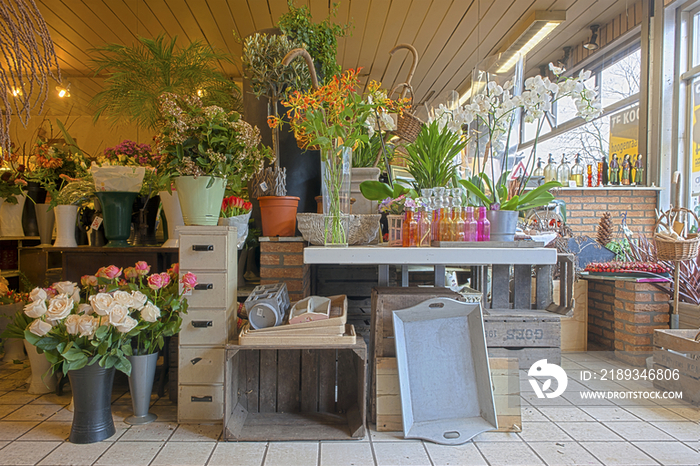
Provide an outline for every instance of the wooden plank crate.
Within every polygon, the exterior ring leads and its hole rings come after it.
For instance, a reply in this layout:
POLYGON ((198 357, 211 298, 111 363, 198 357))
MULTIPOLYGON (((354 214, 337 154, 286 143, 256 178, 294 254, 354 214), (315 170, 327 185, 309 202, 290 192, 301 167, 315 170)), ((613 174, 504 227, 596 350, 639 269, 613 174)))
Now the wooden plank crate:
POLYGON ((226 351, 224 409, 224 441, 236 441, 341 440, 364 438, 366 431, 366 414, 367 394, 366 383, 367 361, 367 349, 363 340, 359 339, 355 345, 332 345, 321 347, 279 347, 271 350, 269 346, 247 346, 229 345, 226 351))
MULTIPOLYGON (((518 360, 514 358, 489 358, 499 431, 504 432, 521 432, 522 426, 520 404, 520 381, 518 365, 518 360)), ((376 427, 378 431, 403 431, 400 391, 396 358, 378 358, 376 362, 376 427)))
POLYGON ((694 341, 695 337, 698 333, 698 329, 656 329, 654 333, 653 342, 654 346, 653 361, 653 369, 663 371, 663 377, 655 378, 653 382, 654 387, 665 390, 682 392, 684 401, 700 406, 700 341, 694 341), (673 373, 668 377, 669 371, 678 370, 678 378, 674 380, 673 373))

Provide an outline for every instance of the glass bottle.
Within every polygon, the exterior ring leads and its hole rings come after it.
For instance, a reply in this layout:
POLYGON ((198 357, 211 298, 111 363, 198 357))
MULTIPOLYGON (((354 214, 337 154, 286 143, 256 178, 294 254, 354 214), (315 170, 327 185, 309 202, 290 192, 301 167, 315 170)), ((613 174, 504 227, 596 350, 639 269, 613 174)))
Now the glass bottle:
POLYGON ((593 173, 592 166, 593 165, 589 164, 587 166, 587 186, 589 187, 593 187, 593 173))
POLYGON ((575 160, 575 165, 571 169, 569 180, 575 181, 577 187, 584 187, 584 167, 580 161, 580 156, 581 155, 577 154, 575 160))
POLYGON ((459 189, 455 189, 453 196, 453 217, 452 232, 451 236, 453 241, 464 241, 465 233, 464 210, 461 204, 461 193, 459 189))
POLYGON ((433 188, 433 217, 431 227, 431 241, 440 241, 439 232, 439 224, 441 219, 442 205, 442 197, 444 194, 444 188, 433 188))
POLYGON ((451 241, 452 225, 452 209, 451 205, 452 197, 448 191, 443 199, 440 217, 439 228, 439 241, 451 241))
POLYGON ((609 166, 607 158, 604 154, 602 160, 602 186, 607 186, 609 183, 609 166))
POLYGON ((597 182, 596 186, 600 187, 603 186, 604 162, 600 161, 602 162, 598 162, 597 181, 597 182))
POLYGON ((470 206, 465 208, 465 241, 478 241, 478 223, 474 216, 474 208, 470 206))
POLYGON ((486 215, 486 207, 482 206, 478 208, 477 227, 477 241, 490 241, 490 223, 486 215))
POLYGON ((418 223, 415 218, 415 213, 413 207, 406 207, 404 215, 404 219, 402 227, 402 247, 413 247, 417 246, 418 223))
POLYGON ((430 247, 431 243, 431 223, 432 213, 427 206, 420 206, 419 209, 419 213, 417 239, 417 246, 422 247, 430 247))
POLYGON ((553 181, 557 179, 556 169, 551 152, 549 155, 548 163, 544 169, 544 182, 553 181))
POLYGON ((533 173, 533 176, 544 176, 544 169, 542 166, 542 162, 541 158, 538 158, 537 165, 537 166, 533 173))
POLYGON ((570 178, 571 172, 569 165, 566 161, 566 156, 562 154, 562 161, 557 170, 557 180, 564 186, 568 186, 568 182, 570 178))

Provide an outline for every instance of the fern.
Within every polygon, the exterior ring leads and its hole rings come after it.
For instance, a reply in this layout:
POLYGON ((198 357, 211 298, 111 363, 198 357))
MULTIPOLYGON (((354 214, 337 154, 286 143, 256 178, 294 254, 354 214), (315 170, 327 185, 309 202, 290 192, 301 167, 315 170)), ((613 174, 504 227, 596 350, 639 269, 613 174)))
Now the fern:
POLYGON ((413 186, 416 190, 447 186, 450 180, 454 179, 457 173, 457 164, 454 159, 464 149, 466 142, 459 134, 453 133, 446 127, 440 130, 438 120, 428 124, 423 126, 415 142, 406 146, 408 154, 407 159, 408 164, 407 169, 414 178, 413 186))

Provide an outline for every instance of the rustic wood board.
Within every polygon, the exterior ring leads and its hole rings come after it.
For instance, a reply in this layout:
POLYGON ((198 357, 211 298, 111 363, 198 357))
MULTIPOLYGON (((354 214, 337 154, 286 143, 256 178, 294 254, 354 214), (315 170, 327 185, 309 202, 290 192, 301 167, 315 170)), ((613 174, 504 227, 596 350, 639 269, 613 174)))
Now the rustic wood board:
POLYGON ((700 379, 700 353, 686 355, 686 354, 679 353, 657 348, 653 354, 653 360, 655 364, 659 364, 670 369, 676 369, 681 373, 696 379, 700 379))
MULTIPOLYGON (((518 361, 514 358, 489 358, 498 423, 500 432, 521 432, 522 426, 520 404, 520 391, 518 361)), ((396 358, 378 358, 376 362, 376 378, 377 382, 376 393, 377 422, 376 426, 378 431, 401 431, 403 427, 402 421, 400 391, 396 358)))
POLYGON ((434 241, 430 242, 432 247, 452 248, 481 248, 485 247, 494 248, 537 248, 545 246, 544 242, 534 241, 514 241, 510 242, 502 241, 474 242, 434 241))
POLYGON ((679 312, 678 310, 680 325, 680 329, 700 329, 700 306, 690 304, 686 303, 679 303, 679 312))
POLYGON ((488 347, 560 347, 561 338, 560 316, 547 313, 534 311, 521 313, 516 315, 509 311, 489 310, 488 315, 484 315, 484 329, 488 347))
MULTIPOLYGON (((574 305, 573 314, 571 317, 561 316, 561 348, 562 352, 582 352, 587 351, 588 331, 588 284, 587 280, 579 280, 574 283, 573 293, 574 299, 574 305)), ((555 304, 560 305, 559 280, 553 280, 553 299, 555 304)))
POLYGON ((251 333, 247 323, 241 331, 238 341, 238 345, 245 346, 251 345, 260 346, 267 346, 271 348, 275 348, 281 346, 320 346, 340 344, 349 345, 355 345, 357 338, 354 327, 350 324, 346 324, 344 334, 340 335, 296 334, 283 333, 265 334, 263 335, 251 333))
POLYGON ((548 363, 561 364, 561 348, 537 347, 517 349, 489 347, 488 350, 489 358, 517 358, 519 362, 519 369, 524 370, 529 369, 532 364, 541 359, 547 359, 548 363))
MULTIPOLYGON (((683 400, 697 406, 700 406, 700 380, 693 378, 681 373, 677 380, 661 378, 662 379, 655 379, 653 382, 654 387, 664 390, 682 392, 683 396, 683 400)), ((652 369, 656 370, 660 369, 665 371, 666 367, 658 364, 654 364, 652 369)))
POLYGON ((653 343, 656 347, 669 349, 679 352, 689 352, 700 353, 700 341, 693 341, 698 332, 698 329, 656 329, 654 332, 653 343))

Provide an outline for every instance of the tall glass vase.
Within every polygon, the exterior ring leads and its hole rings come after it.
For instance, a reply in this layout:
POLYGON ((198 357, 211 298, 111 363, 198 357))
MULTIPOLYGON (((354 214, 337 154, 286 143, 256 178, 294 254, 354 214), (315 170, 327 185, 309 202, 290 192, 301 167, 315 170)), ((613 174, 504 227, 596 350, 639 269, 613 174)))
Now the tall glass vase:
POLYGON ((324 229, 324 244, 328 247, 348 247, 348 238, 350 213, 350 198, 352 155, 352 148, 340 145, 329 150, 322 150, 321 164, 324 229))

